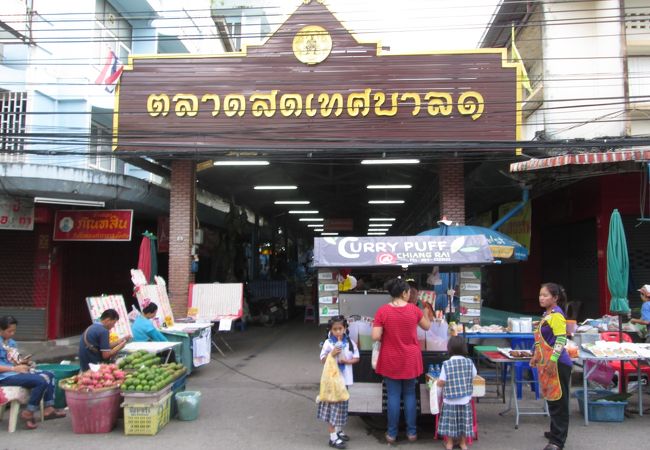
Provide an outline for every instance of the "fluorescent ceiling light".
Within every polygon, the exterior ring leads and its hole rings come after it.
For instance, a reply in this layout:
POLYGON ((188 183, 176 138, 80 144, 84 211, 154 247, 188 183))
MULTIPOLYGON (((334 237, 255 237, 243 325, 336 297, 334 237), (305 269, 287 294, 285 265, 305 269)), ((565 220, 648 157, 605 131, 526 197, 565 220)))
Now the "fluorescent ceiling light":
POLYGON ((392 223, 380 224, 376 223, 373 223, 369 224, 369 227, 391 227, 392 225, 392 223))
POLYGON ((321 222, 325 220, 322 218, 300 218, 299 221, 304 222, 321 222))
POLYGON ((51 204, 64 205, 81 206, 104 207, 106 202, 102 201, 82 200, 75 199, 55 198, 43 197, 35 197, 34 200, 35 203, 51 204))
POLYGON ((369 185, 368 184, 367 189, 411 189, 412 185, 407 184, 401 185, 395 184, 393 185, 369 185))
POLYGON ((337 236, 340 234, 337 232, 325 232, 321 233, 321 236, 337 236))
POLYGON ((317 214, 320 212, 316 210, 291 210, 290 209, 289 214, 317 214))
POLYGON ((377 228, 375 229, 369 229, 368 232, 385 232, 389 231, 388 229, 384 228, 377 228))
POLYGON ((323 226, 324 225, 320 223, 318 224, 308 224, 307 227, 314 228, 319 228, 323 226))
POLYGON ((397 219, 393 218, 369 218, 369 221, 374 221, 379 222, 377 221, 387 222, 394 221, 397 219))
POLYGON ((309 205, 311 201, 293 200, 286 200, 284 201, 275 201, 274 204, 279 205, 309 205))
POLYGON ((316 228, 312 231, 317 232, 322 232, 325 230, 322 228, 316 228))
POLYGON ((222 161, 214 161, 213 164, 215 166, 265 166, 270 164, 270 161, 254 160, 226 160, 222 161))
POLYGON ((275 186, 269 185, 261 185, 259 186, 254 186, 255 191, 256 190, 293 190, 297 189, 297 186, 293 185, 279 185, 275 186))
POLYGON ((361 160, 361 164, 367 165, 388 164, 419 164, 421 160, 417 159, 370 159, 366 160, 361 160))
POLYGON ((370 236, 384 236, 387 234, 384 232, 368 232, 367 235, 370 236))
POLYGON ((367 202, 370 204, 402 204, 406 202, 403 200, 371 200, 367 202))

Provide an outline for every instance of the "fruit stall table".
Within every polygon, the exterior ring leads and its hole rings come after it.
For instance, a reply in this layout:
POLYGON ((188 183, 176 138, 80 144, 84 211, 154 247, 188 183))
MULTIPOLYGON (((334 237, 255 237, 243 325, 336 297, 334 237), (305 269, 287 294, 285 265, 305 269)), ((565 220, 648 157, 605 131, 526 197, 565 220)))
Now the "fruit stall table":
POLYGON ((196 365, 194 359, 194 353, 195 339, 202 337, 207 332, 207 344, 209 353, 211 343, 210 339, 212 323, 177 323, 172 326, 167 328, 161 328, 160 330, 167 338, 171 342, 176 342, 181 344, 176 353, 177 361, 185 366, 188 374, 194 369, 201 365, 196 365))
POLYGON ((130 342, 124 347, 123 352, 128 353, 133 353, 139 351, 146 351, 147 353, 160 354, 166 352, 165 358, 163 362, 168 363, 173 352, 176 354, 176 359, 180 360, 180 350, 182 343, 180 342, 130 342))

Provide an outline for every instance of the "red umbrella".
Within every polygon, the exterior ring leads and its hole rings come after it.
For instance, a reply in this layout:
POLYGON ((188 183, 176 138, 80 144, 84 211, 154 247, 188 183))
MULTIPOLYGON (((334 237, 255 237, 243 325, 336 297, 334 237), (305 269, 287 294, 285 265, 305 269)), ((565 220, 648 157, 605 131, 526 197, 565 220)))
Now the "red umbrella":
POLYGON ((139 251, 138 269, 142 271, 148 283, 151 283, 152 275, 151 245, 151 241, 149 237, 147 232, 144 232, 139 251))

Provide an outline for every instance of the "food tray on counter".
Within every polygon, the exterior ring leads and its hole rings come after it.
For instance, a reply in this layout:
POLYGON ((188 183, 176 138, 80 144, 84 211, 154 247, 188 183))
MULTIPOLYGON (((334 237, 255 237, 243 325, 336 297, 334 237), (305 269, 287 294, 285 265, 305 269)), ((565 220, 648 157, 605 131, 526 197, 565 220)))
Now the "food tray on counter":
POLYGON ((532 350, 527 350, 515 349, 509 348, 497 347, 498 351, 505 356, 510 359, 515 360, 521 360, 519 361, 529 360, 532 358, 533 354, 532 350))
POLYGON ((635 349, 635 344, 604 341, 597 341, 594 343, 585 343, 581 345, 582 349, 583 349, 597 357, 602 358, 632 358, 639 357, 639 355, 635 349))

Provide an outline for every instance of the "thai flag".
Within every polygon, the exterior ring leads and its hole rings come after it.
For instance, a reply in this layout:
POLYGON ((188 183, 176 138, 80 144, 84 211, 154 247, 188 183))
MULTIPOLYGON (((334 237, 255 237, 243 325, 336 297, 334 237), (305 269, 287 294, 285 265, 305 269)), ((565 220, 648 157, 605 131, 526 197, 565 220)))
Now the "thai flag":
POLYGON ((123 65, 113 51, 109 49, 109 53, 107 57, 106 62, 101 72, 97 78, 94 84, 102 84, 106 85, 105 91, 111 93, 115 90, 115 85, 123 71, 123 65))

